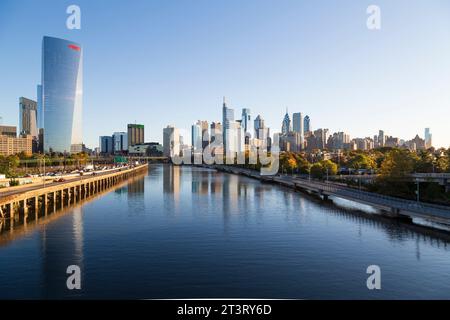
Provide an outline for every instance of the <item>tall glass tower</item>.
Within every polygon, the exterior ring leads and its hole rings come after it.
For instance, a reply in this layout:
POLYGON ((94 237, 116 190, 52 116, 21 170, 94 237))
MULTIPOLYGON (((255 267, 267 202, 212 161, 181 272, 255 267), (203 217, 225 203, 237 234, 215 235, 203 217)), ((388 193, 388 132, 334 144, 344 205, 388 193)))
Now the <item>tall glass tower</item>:
POLYGON ((46 36, 43 38, 42 55, 42 81, 38 99, 41 105, 42 119, 40 124, 44 129, 44 152, 55 152, 68 153, 72 150, 77 150, 82 143, 82 60, 83 52, 80 45, 70 41, 46 36))

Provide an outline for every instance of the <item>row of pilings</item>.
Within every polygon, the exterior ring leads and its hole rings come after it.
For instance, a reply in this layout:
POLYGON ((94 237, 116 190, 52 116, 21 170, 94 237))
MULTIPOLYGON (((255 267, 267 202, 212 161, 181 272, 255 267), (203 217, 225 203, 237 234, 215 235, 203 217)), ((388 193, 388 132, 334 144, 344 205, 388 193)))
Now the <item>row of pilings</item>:
POLYGON ((125 169, 112 173, 99 175, 88 177, 81 177, 75 181, 73 180, 67 182, 55 183, 51 183, 31 191, 26 191, 9 196, 0 198, 0 219, 9 221, 9 226, 12 228, 16 224, 27 223, 30 216, 35 220, 47 215, 90 198, 112 187, 142 171, 147 169, 148 165, 142 165, 129 169, 125 169))

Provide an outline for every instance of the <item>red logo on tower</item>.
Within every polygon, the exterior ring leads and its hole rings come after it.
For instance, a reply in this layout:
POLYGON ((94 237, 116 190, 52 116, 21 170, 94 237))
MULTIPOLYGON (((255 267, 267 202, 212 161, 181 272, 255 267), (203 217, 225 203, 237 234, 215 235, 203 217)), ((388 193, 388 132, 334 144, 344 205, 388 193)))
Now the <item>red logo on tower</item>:
POLYGON ((68 45, 68 47, 74 50, 79 51, 82 49, 80 47, 73 44, 69 44, 71 45, 68 45))

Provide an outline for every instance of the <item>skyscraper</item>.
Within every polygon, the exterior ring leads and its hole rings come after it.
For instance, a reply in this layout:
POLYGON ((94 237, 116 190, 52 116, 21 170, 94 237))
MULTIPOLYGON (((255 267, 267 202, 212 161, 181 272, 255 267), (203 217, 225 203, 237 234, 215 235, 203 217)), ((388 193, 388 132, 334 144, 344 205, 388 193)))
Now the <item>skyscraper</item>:
POLYGON ((140 124, 128 124, 127 129, 128 143, 128 147, 138 144, 143 144, 144 142, 144 125, 140 124))
POLYGON ((304 118, 304 126, 303 124, 304 133, 311 132, 312 130, 310 122, 310 118, 307 114, 304 118))
MULTIPOLYGON (((210 126, 211 138, 211 143, 215 141, 217 140, 215 139, 219 139, 218 137, 222 135, 223 127, 222 129, 222 124, 219 122, 212 122, 210 126)), ((223 138, 220 138, 220 142, 221 140, 223 138)))
POLYGON ((172 157, 175 155, 179 156, 180 152, 180 143, 181 145, 179 130, 176 128, 172 126, 168 125, 167 127, 163 129, 163 153, 165 157, 172 157))
POLYGON ((30 135, 34 138, 37 138, 38 134, 37 121, 37 102, 23 97, 20 97, 19 102, 19 119, 20 135, 30 135))
POLYGON ((430 131, 430 128, 425 128, 425 148, 428 149, 432 147, 432 135, 430 131))
POLYGON ((282 125, 282 130, 281 130, 283 135, 287 135, 291 130, 291 121, 287 110, 286 109, 286 113, 283 120, 282 125))
POLYGON ((113 152, 113 138, 110 136, 100 136, 99 141, 100 153, 105 154, 112 154, 113 152))
POLYGON ((191 141, 192 147, 194 152, 202 152, 202 130, 201 126, 197 123, 197 124, 192 125, 191 130, 191 141))
POLYGON ((44 128, 44 152, 70 152, 73 148, 77 149, 82 143, 82 119, 83 73, 82 69, 83 51, 80 45, 67 40, 44 36, 43 40, 42 53, 42 72, 41 87, 38 86, 38 99, 42 114, 39 125, 44 128))
POLYGON ((385 135, 383 130, 379 130, 378 141, 378 146, 380 147, 384 147, 385 145, 385 135))
POLYGON ((202 148, 206 148, 209 144, 210 140, 209 130, 209 126, 208 121, 204 121, 198 120, 197 123, 201 130, 200 132, 201 136, 201 146, 202 148))
POLYGON ((125 132, 115 132, 112 137, 113 139, 113 148, 115 153, 123 153, 127 151, 128 149, 128 140, 127 133, 125 132))
POLYGON ((230 127, 233 126, 234 128, 234 125, 230 125, 232 121, 233 123, 234 121, 234 110, 230 108, 227 107, 226 100, 224 96, 223 100, 222 117, 223 132, 223 136, 224 152, 225 154, 228 150, 228 146, 227 135, 229 138, 230 134, 230 127))
POLYGON ((302 151, 304 148, 304 124, 303 117, 302 113, 294 113, 293 116, 293 130, 294 132, 299 134, 299 138, 298 136, 299 142, 299 147, 302 151))
POLYGON ((253 137, 253 124, 251 120, 251 110, 247 108, 244 108, 242 109, 241 126, 247 138, 248 137, 253 137))

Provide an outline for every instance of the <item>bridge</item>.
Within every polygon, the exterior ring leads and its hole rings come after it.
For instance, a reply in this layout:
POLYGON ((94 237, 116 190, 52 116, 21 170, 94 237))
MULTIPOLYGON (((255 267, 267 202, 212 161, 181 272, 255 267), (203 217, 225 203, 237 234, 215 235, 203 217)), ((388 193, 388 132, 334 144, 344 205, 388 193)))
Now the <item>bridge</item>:
POLYGON ((334 183, 317 181, 308 179, 277 175, 275 176, 262 176, 256 171, 224 165, 209 166, 222 171, 236 174, 240 174, 266 182, 276 183, 282 185, 298 190, 302 190, 314 193, 325 199, 332 196, 364 204, 371 206, 380 210, 384 215, 395 218, 406 218, 411 219, 416 218, 420 218, 439 223, 450 224, 450 207, 431 204, 398 198, 360 190, 348 187, 344 185, 334 183))
POLYGON ((72 178, 67 181, 55 182, 44 185, 43 184, 5 188, 0 189, 0 219, 4 220, 8 219, 10 223, 11 227, 22 217, 25 224, 30 212, 34 213, 36 221, 42 212, 45 216, 49 213, 84 200, 118 184, 128 178, 137 174, 142 171, 147 170, 149 164, 144 164, 137 166, 119 169, 93 175, 86 177, 81 176, 72 178))

